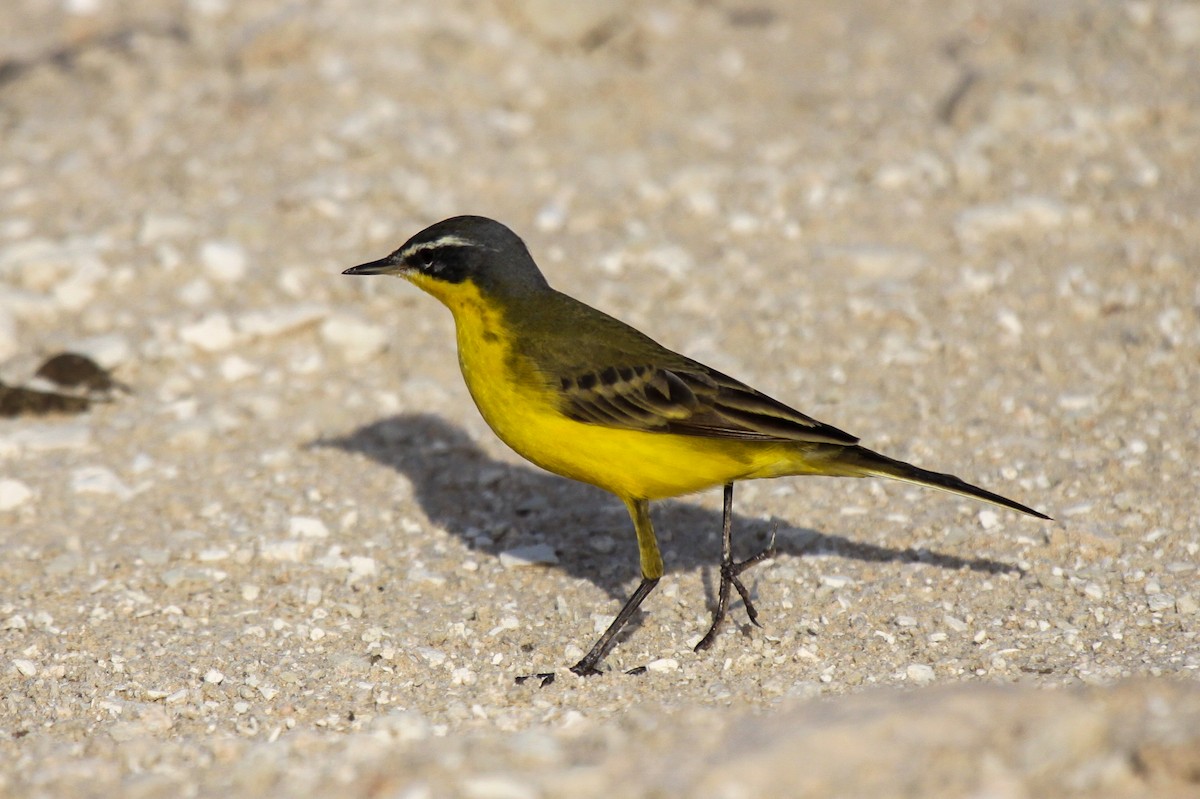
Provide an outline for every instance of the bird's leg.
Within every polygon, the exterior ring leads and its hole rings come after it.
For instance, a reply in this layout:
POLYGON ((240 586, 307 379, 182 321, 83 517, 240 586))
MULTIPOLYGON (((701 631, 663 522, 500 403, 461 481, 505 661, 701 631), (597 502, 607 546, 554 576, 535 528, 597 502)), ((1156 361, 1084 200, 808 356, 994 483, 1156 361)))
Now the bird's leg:
MULTIPOLYGON (((584 657, 569 670, 580 676, 592 676, 600 673, 597 667, 611 649, 618 634, 636 612, 641 604, 656 586, 664 572, 664 568, 649 514, 649 506, 646 500, 627 499, 626 503, 634 523, 639 547, 639 554, 643 579, 612 622, 584 657)), ((554 682, 555 675, 551 672, 535 675, 541 682, 544 688, 554 682)), ((517 677, 517 683, 523 683, 531 677, 517 677)), ((632 669, 630 673, 641 673, 645 668, 632 669)))
POLYGON ((615 637, 630 619, 644 600, 659 582, 659 578, 652 579, 643 577, 642 581, 613 621, 585 656, 569 670, 580 676, 591 676, 600 673, 596 666, 607 654, 613 645, 615 637))
POLYGON ((617 616, 586 655, 578 663, 571 667, 572 672, 581 676, 588 676, 598 673, 596 666, 606 655, 611 648, 615 637, 637 610, 642 602, 656 586, 664 572, 664 568, 649 512, 649 503, 645 500, 626 499, 626 503, 635 527, 639 551, 639 557, 643 579, 617 616))
MULTIPOLYGON (((694 651, 701 651, 709 648, 715 639, 719 626, 727 614, 729 601, 730 587, 736 577, 732 570, 732 545, 731 538, 733 483, 727 483, 724 487, 721 574, 717 607, 714 612, 713 622, 706 634, 695 646, 694 651)), ((751 614, 752 621, 756 614, 751 614)))
POLYGON ((694 651, 701 651, 710 647, 715 639, 719 628, 727 614, 731 587, 736 589, 746 608, 748 617, 753 624, 760 626, 757 612, 753 605, 748 591, 740 580, 740 574, 759 562, 772 558, 775 554, 774 537, 766 549, 741 562, 733 562, 731 529, 732 520, 733 482, 724 485, 721 578, 717 607, 714 612, 713 622, 706 634, 694 647, 694 651))

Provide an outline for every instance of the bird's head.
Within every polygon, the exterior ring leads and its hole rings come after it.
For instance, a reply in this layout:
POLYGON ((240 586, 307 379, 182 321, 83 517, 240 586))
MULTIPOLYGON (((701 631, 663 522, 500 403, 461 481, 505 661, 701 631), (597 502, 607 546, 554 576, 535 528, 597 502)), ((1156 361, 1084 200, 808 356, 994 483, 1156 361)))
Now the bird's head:
POLYGON ((523 296, 549 288, 523 242, 512 230, 495 220, 478 216, 459 216, 444 220, 422 230, 385 258, 345 270, 342 274, 355 275, 389 274, 402 277, 453 307, 456 299, 473 289, 486 296, 523 296))

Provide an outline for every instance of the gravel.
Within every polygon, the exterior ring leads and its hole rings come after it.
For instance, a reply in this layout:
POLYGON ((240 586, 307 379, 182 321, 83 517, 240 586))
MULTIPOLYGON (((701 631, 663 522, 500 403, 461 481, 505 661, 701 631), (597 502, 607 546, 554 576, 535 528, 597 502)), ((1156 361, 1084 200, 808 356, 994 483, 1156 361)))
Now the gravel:
POLYGON ((38 364, 61 351, 88 355, 117 382, 82 413, 0 418, 0 793, 23 796, 764 796, 1190 796, 1200 789, 1198 426, 1200 319, 1195 153, 1200 151, 1200 12, 1192 2, 851 4, 361 2, 293 6, 196 0, 166 6, 16 0, 0 35, 0 386, 59 391, 35 376, 38 364), (739 601, 711 650, 693 653, 715 601, 721 501, 719 490, 655 506, 667 574, 594 679, 567 673, 638 582, 636 548, 624 506, 607 494, 539 472, 505 449, 480 420, 459 377, 449 315, 399 280, 342 278, 341 269, 383 256, 424 225, 458 212, 494 215, 522 234, 553 284, 893 455, 975 481, 1056 516, 1050 524, 896 482, 788 479, 738 485, 734 541, 741 557, 776 541, 779 555, 744 575, 764 627, 751 626, 739 601), (559 670, 552 686, 514 678, 559 670))

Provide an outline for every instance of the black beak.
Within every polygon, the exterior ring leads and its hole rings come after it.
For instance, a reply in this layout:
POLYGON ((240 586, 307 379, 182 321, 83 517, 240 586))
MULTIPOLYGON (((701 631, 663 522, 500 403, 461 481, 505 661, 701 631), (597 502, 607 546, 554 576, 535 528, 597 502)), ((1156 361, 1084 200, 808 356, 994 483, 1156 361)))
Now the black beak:
POLYGON ((390 256, 379 260, 352 267, 343 271, 343 275, 368 275, 391 274, 397 273, 401 270, 390 256))

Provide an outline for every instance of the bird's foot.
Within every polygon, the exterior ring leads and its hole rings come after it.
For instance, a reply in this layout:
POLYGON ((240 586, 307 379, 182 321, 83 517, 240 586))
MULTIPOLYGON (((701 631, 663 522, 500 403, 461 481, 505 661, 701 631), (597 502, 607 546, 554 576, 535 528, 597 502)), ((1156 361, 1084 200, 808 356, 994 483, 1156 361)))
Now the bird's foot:
POLYGON ((752 602, 749 592, 740 579, 741 574, 753 566, 765 560, 772 559, 776 554, 773 531, 771 543, 763 550, 757 554, 740 562, 727 561, 721 564, 721 582, 718 605, 710 628, 701 640, 695 645, 694 650, 698 652, 708 649, 714 641, 721 625, 728 613, 728 601, 731 587, 736 590, 743 602, 749 619, 755 626, 761 626, 757 611, 752 602))

